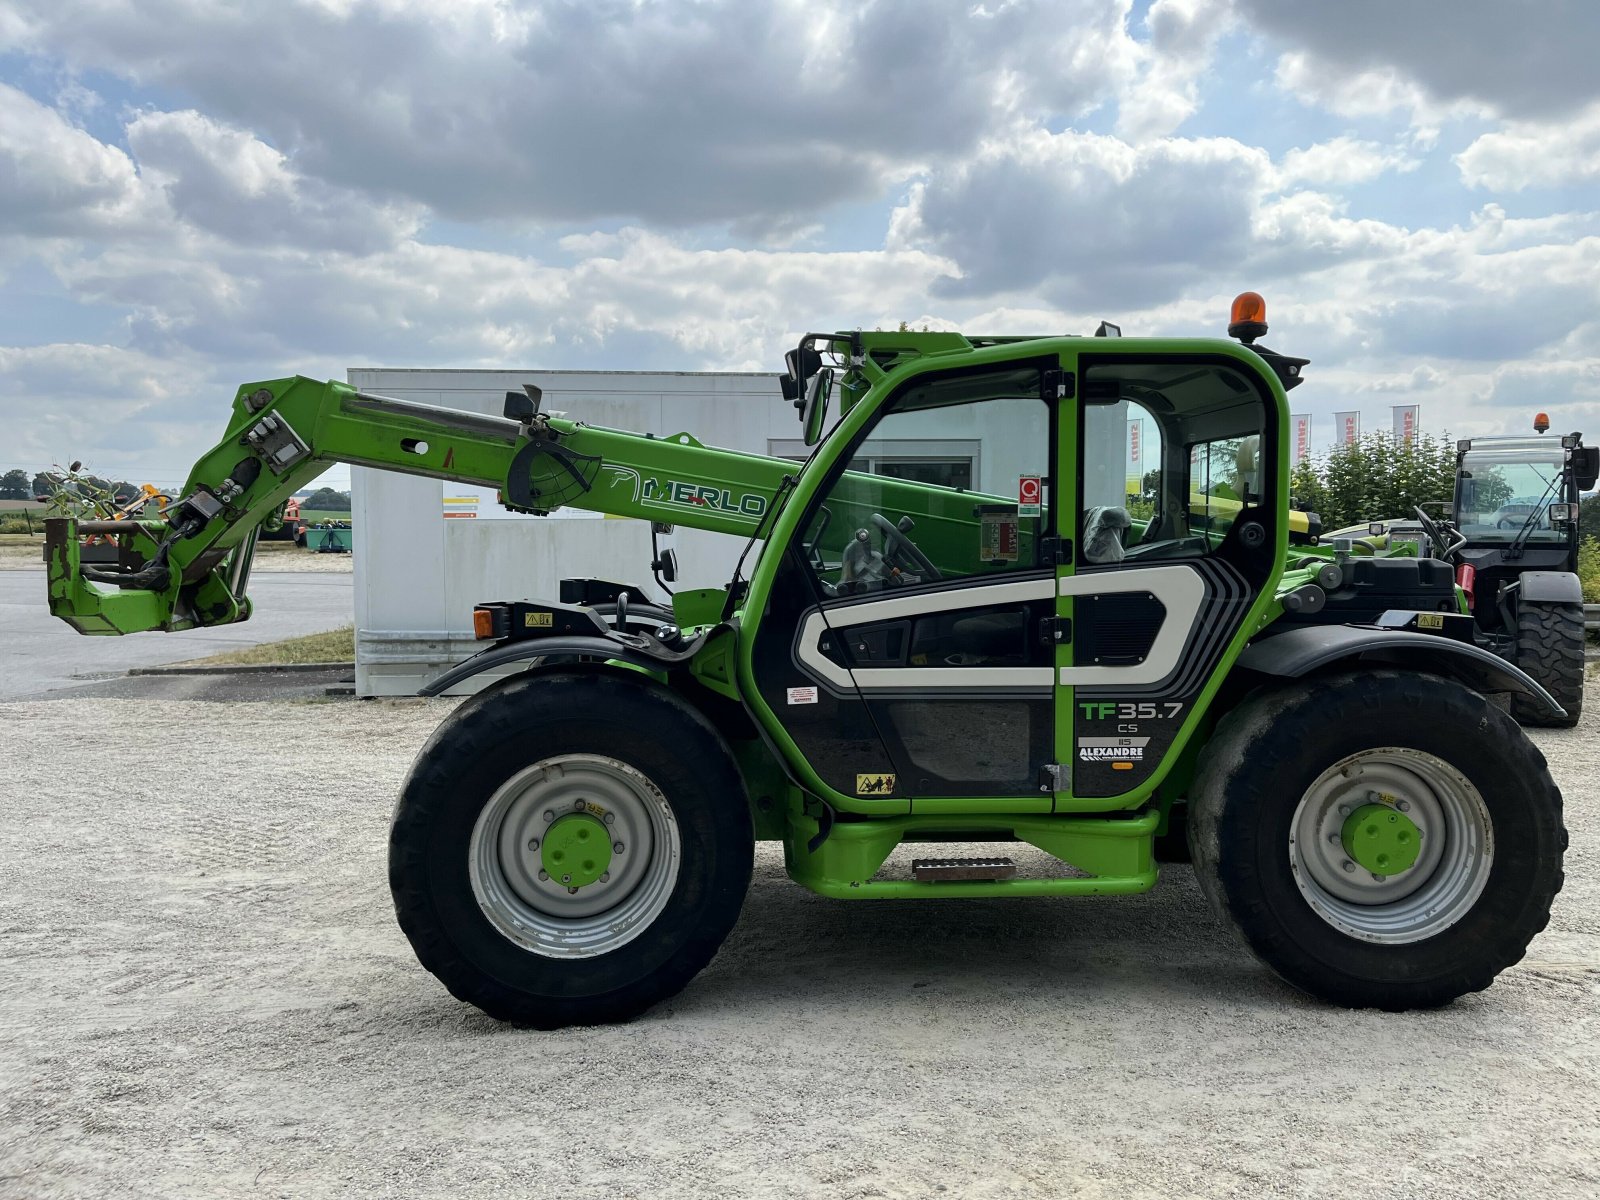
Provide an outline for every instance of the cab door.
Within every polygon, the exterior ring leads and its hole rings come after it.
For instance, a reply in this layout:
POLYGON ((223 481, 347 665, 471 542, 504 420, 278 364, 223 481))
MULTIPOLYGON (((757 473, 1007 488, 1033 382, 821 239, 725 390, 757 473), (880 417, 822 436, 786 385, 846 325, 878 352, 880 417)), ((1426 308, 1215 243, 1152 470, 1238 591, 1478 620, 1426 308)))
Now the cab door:
POLYGON ((1072 637, 1060 657, 1061 710, 1071 721, 1061 731, 1061 763, 1070 765, 1071 794, 1058 802, 1060 810, 1095 810, 1137 803, 1162 764, 1179 749, 1186 721, 1275 565, 1281 466, 1277 407, 1262 378, 1230 357, 1150 353, 1147 357, 1107 352, 1079 356, 1075 459, 1079 466, 1079 538, 1074 560, 1059 579, 1061 610, 1071 618, 1072 637))
POLYGON ((918 374, 887 398, 812 499, 783 569, 806 589, 791 588, 793 643, 781 649, 760 633, 754 652, 759 686, 788 732, 830 786, 852 798, 904 797, 911 812, 1051 811, 1056 750, 1058 498, 1073 486, 1060 454, 1061 368, 1058 358, 1035 355, 997 364, 918 374))

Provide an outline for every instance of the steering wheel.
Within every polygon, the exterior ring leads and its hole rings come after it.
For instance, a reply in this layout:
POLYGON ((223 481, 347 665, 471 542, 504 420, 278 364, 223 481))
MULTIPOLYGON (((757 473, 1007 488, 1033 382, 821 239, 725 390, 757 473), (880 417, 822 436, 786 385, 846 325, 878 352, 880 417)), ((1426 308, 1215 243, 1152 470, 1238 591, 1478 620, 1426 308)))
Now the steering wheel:
POLYGON ((924 577, 933 580, 942 580, 942 574, 925 553, 896 526, 879 513, 874 512, 869 515, 869 521, 883 536, 886 556, 902 555, 913 563, 924 577))
POLYGON ((1450 543, 1440 526, 1427 514, 1421 506, 1414 506, 1414 511, 1433 545, 1435 557, 1442 557, 1443 552, 1449 547, 1450 543))

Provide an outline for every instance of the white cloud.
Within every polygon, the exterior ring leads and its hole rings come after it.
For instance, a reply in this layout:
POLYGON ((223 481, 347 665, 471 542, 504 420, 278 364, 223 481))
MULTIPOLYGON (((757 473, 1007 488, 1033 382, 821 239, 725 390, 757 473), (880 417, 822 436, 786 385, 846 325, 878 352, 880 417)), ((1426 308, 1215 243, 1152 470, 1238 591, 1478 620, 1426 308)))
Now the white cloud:
POLYGON ((21 91, 0 82, 0 233, 51 237, 92 235, 125 222, 141 202, 140 183, 128 155, 99 141, 21 91))
POLYGON ((127 138, 145 180, 161 188, 178 220, 237 243, 253 245, 292 245, 360 253, 380 249, 416 232, 424 212, 418 204, 376 203, 359 193, 302 177, 280 152, 246 132, 222 125, 192 111, 141 113, 127 125, 127 138))
POLYGON ((179 89, 212 119, 245 128, 290 155, 299 171, 340 186, 422 203, 451 220, 527 221, 637 218, 670 225, 739 221, 748 229, 790 225, 834 204, 863 201, 922 164, 961 155, 995 128, 1016 119, 1075 118, 1105 102, 1132 78, 1140 51, 1124 27, 1128 0, 1019 0, 982 9, 961 0, 786 0, 769 6, 722 0, 692 5, 639 5, 626 0, 531 4, 317 3, 298 0, 253 9, 249 18, 202 0, 108 0, 87 20, 57 0, 14 0, 23 46, 144 84, 179 89))
POLYGON ((1581 0, 1565 0, 1524 10, 1500 0, 1343 0, 1336 3, 1305 3, 1300 0, 1236 0, 1239 13, 1252 27, 1288 47, 1279 77, 1294 90, 1310 93, 1339 112, 1381 113, 1402 107, 1493 111, 1514 118, 1549 120, 1585 107, 1593 97, 1594 63, 1600 56, 1600 6, 1581 0))
POLYGON ((1178 129, 1199 107, 1199 81, 1210 66, 1217 42, 1232 26, 1231 16, 1232 0, 1155 0, 1144 19, 1149 35, 1139 76, 1119 97, 1117 133, 1134 143, 1168 135, 1178 129))
POLYGON ((1391 170, 1403 173, 1414 170, 1419 164, 1416 158, 1404 150, 1358 139, 1348 134, 1303 148, 1292 149, 1284 155, 1278 174, 1279 187, 1302 182, 1340 187, 1370 182, 1391 170))
POLYGON ((1600 100, 1569 119, 1550 122, 1511 122, 1501 129, 1481 135, 1454 159, 1466 185, 1513 193, 1531 187, 1564 185, 1600 178, 1600 100))
POLYGON ((1055 303, 1072 307, 1093 301, 1111 307, 1134 307, 1159 302, 1248 253, 1256 200, 1271 167, 1265 153, 1228 139, 1167 139, 1134 146, 1110 136, 1026 130, 988 144, 968 163, 932 174, 895 215, 890 244, 922 247, 958 262, 962 276, 943 285, 945 295, 983 295, 1035 289, 1055 303))

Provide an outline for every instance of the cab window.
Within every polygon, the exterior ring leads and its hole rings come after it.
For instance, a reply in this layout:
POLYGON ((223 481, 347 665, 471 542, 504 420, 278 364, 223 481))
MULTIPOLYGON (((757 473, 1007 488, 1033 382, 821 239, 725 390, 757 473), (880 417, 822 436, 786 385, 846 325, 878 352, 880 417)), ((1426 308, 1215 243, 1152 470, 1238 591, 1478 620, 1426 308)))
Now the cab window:
POLYGON ((852 448, 844 470, 825 488, 806 525, 801 548, 825 595, 852 595, 1028 569, 1036 565, 1041 538, 1049 526, 1052 429, 1050 406, 1042 399, 1040 370, 1012 365, 997 371, 943 374, 913 385, 896 396, 852 448))
POLYGON ((1228 364, 1162 360, 1142 363, 1090 363, 1083 370, 1080 476, 1082 490, 1081 561, 1089 566, 1204 556, 1216 552, 1243 513, 1271 508, 1270 458, 1263 450, 1268 398, 1249 374, 1228 364))

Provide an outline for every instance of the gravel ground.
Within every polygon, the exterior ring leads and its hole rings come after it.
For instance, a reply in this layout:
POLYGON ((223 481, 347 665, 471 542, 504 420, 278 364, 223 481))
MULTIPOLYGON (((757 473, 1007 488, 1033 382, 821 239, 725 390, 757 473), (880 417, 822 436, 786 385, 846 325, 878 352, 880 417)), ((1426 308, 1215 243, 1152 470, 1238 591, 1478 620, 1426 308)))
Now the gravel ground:
POLYGON ((826 1196, 830 1197, 1593 1196, 1600 1191, 1600 889, 1596 883, 1595 745, 1599 695, 1578 731, 1535 734, 1566 793, 1572 847, 1552 926, 1493 988, 1436 1013, 1393 1015, 1330 1010, 1281 986, 1218 927, 1186 868, 1169 868, 1155 893, 1127 899, 852 905, 818 899, 786 881, 777 849, 763 846, 743 918, 719 958, 683 995, 629 1026, 539 1034, 503 1027, 451 999, 416 963, 394 923, 385 883, 385 834, 393 796, 413 754, 451 701, 219 704, 82 700, 0 705, 6 767, 0 809, 0 1196, 826 1196))

